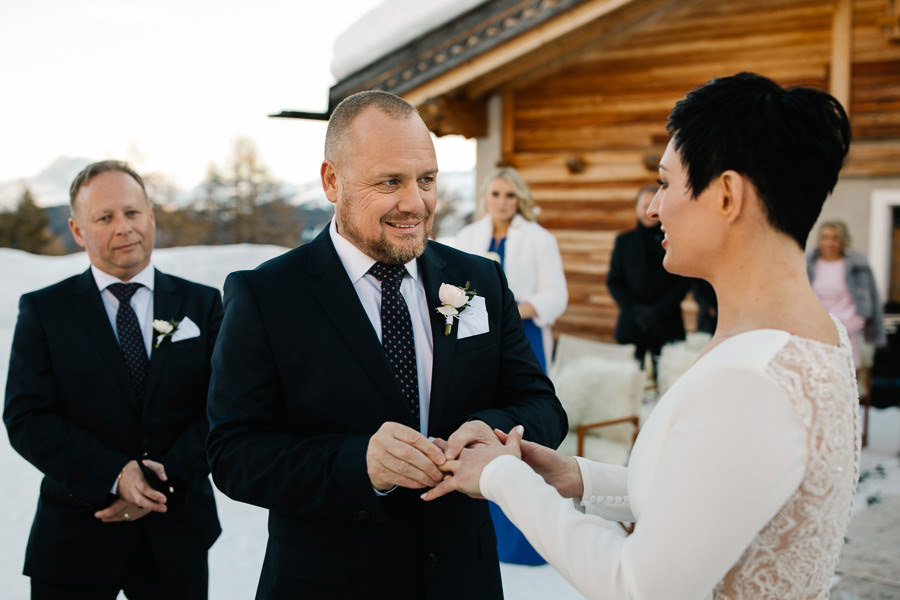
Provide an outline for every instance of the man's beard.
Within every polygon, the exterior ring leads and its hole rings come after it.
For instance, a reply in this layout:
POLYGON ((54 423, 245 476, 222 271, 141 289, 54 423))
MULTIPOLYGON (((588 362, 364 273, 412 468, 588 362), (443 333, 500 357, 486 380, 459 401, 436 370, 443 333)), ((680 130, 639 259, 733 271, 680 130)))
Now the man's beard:
MULTIPOLYGON (((390 264, 404 264, 420 256, 424 251, 427 244, 429 232, 424 230, 420 235, 406 235, 401 243, 390 243, 384 233, 377 239, 373 240, 364 238, 355 226, 341 215, 336 218, 340 235, 351 242, 364 253, 379 262, 390 264)), ((413 219, 425 222, 429 215, 417 215, 409 213, 403 213, 384 218, 382 222, 393 220, 413 219)))

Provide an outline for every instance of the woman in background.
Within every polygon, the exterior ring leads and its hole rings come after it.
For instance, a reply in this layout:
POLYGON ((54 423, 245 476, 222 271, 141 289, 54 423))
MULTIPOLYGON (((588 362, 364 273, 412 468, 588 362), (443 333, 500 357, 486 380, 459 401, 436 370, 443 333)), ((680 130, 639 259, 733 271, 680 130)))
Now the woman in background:
POLYGON ((562 262, 556 241, 552 234, 538 224, 530 188, 518 172, 512 168, 499 168, 490 173, 482 189, 480 211, 486 215, 460 230, 456 237, 455 246, 464 251, 498 258, 508 279, 509 286, 515 297, 526 334, 537 358, 546 373, 552 354, 552 337, 551 326, 566 309, 568 295, 562 262))
POLYGON ((744 73, 711 81, 678 101, 668 119, 669 143, 659 165, 660 189, 647 210, 663 224, 666 270, 711 282, 718 300, 718 328, 703 353, 662 397, 637 437, 627 468, 571 457, 521 439, 521 428, 463 449, 447 448, 444 469, 453 475, 422 496, 429 501, 453 489, 495 501, 550 563, 588 598, 694 600, 701 598, 805 600, 827 598, 847 529, 859 465, 858 400, 849 339, 839 320, 830 316, 816 297, 805 273, 805 241, 834 185, 850 142, 850 124, 840 103, 823 91, 805 88, 786 89, 759 75, 744 73), (634 532, 626 538, 613 521, 634 521, 634 532))
MULTIPOLYGON (((514 294, 527 338, 543 370, 547 372, 552 356, 552 323, 565 311, 568 297, 562 262, 555 237, 537 223, 534 202, 529 186, 514 168, 499 168, 490 173, 483 185, 479 210, 486 214, 478 220, 460 230, 456 237, 456 247, 467 252, 484 255, 499 261, 507 277, 510 289, 514 294)), ((489 503, 498 543, 498 555, 501 561, 515 564, 538 565, 545 562, 520 532, 494 503, 489 503)))
POLYGON ((850 236, 846 223, 839 220, 825 221, 819 227, 817 248, 807 254, 807 270, 814 292, 828 311, 839 319, 848 331, 853 349, 854 362, 857 368, 861 368, 860 338, 875 345, 883 345, 886 341, 882 312, 872 272, 864 255, 849 248, 850 236))

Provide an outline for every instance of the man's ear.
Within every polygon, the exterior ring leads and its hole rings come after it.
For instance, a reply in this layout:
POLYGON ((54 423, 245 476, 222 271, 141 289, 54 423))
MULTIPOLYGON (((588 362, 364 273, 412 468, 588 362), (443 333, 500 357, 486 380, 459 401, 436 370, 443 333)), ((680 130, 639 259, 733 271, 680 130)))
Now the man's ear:
POLYGON ((745 207, 747 188, 747 183, 742 175, 733 170, 726 170, 719 176, 720 200, 720 209, 728 222, 733 222, 741 215, 745 207))
POLYGON ((85 246, 84 239, 80 226, 74 218, 70 217, 68 221, 68 225, 71 232, 75 241, 79 246, 83 248, 85 246))
POLYGON ((338 186, 337 176, 334 163, 326 158, 322 163, 320 170, 320 175, 324 192, 328 200, 334 204, 336 204, 338 196, 337 190, 338 186))

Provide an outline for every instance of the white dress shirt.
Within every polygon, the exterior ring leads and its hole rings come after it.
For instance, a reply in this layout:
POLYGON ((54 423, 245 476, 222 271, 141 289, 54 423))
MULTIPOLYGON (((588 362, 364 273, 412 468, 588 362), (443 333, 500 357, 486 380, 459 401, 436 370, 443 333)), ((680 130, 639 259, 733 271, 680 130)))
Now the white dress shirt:
MULTIPOLYGON (((408 276, 402 279, 400 290, 409 310, 413 330, 418 381, 420 432, 427 437, 433 362, 433 341, 430 320, 430 314, 423 282, 419 276, 416 259, 405 264, 408 276)), ((337 232, 334 217, 330 225, 329 232, 336 251, 351 281, 363 307, 380 341, 382 336, 381 319, 381 282, 367 271, 378 261, 364 253, 337 232)))
POLYGON ((138 283, 144 286, 137 290, 131 298, 130 303, 137 317, 147 353, 149 358, 151 352, 153 311, 153 295, 155 275, 153 265, 150 264, 127 282, 121 280, 91 265, 91 270, 101 295, 110 322, 118 340, 118 333, 116 329, 116 319, 119 303, 118 299, 107 289, 110 284, 118 283, 138 283))

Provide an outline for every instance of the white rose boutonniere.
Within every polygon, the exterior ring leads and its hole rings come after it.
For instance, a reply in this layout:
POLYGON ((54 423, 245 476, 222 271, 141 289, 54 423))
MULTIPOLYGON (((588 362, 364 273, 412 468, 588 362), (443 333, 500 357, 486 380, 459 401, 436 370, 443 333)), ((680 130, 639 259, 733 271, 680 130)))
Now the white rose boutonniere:
POLYGON ((154 319, 152 324, 154 330, 158 333, 154 347, 158 348, 165 339, 170 337, 178 330, 179 321, 175 320, 166 320, 154 319))
POLYGON ((475 290, 469 290, 469 282, 466 282, 465 287, 461 288, 457 286, 445 283, 442 283, 439 289, 439 298, 443 304, 440 307, 436 308, 437 312, 445 316, 445 323, 444 332, 445 336, 450 335, 454 318, 459 318, 461 314, 469 307, 469 303, 476 294, 475 290))

